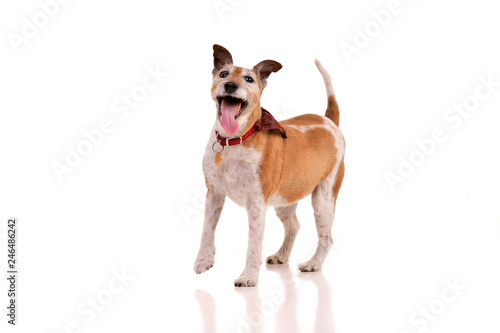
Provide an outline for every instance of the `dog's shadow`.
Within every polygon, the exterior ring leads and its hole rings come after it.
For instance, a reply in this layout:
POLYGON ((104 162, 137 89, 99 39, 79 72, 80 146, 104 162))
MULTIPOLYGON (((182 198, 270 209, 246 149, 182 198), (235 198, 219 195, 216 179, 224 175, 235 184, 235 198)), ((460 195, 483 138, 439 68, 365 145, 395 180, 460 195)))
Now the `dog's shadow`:
MULTIPOLYGON (((314 332, 335 332, 332 305, 332 289, 322 272, 304 273, 299 273, 298 278, 294 276, 288 264, 283 265, 266 265, 266 271, 277 273, 283 284, 283 288, 275 288, 271 290, 266 290, 266 296, 262 298, 259 292, 259 287, 243 288, 235 288, 235 292, 243 297, 245 301, 246 308, 244 318, 239 318, 235 332, 241 332, 259 333, 264 331, 264 326, 271 325, 270 321, 274 318, 274 332, 287 332, 292 333, 299 332, 304 329, 314 332), (316 301, 314 318, 297 316, 297 306, 311 308, 314 302, 316 301), (301 292, 301 288, 308 289, 307 282, 312 282, 316 290, 316 295, 301 292), (299 320, 301 325, 306 327, 299 327, 299 320)), ((203 332, 207 333, 216 332, 215 303, 214 297, 205 291, 196 290, 195 295, 200 308, 203 326, 203 332)))

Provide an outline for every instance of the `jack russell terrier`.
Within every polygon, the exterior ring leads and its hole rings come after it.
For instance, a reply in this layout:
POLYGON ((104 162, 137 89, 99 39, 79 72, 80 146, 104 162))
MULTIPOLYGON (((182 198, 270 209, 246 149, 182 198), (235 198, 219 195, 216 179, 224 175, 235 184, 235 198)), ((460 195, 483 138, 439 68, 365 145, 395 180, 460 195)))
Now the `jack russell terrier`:
POLYGON ((216 106, 216 118, 203 159, 203 168, 207 189, 204 222, 199 252, 193 268, 196 273, 203 273, 213 266, 215 253, 214 234, 226 197, 246 208, 248 214, 249 236, 245 269, 233 284, 238 287, 257 286, 262 257, 262 245, 267 206, 273 206, 284 227, 284 240, 280 249, 265 260, 270 265, 287 263, 299 228, 296 209, 299 200, 311 194, 318 237, 318 245, 315 253, 310 260, 297 266, 302 272, 319 271, 333 243, 331 232, 337 196, 343 180, 345 141, 339 129, 339 112, 330 77, 319 61, 314 61, 323 77, 326 88, 328 102, 325 116, 305 114, 278 123, 260 104, 260 98, 271 73, 282 69, 281 63, 271 60, 264 60, 250 69, 234 66, 230 52, 220 45, 213 45, 214 64, 211 94, 216 106))

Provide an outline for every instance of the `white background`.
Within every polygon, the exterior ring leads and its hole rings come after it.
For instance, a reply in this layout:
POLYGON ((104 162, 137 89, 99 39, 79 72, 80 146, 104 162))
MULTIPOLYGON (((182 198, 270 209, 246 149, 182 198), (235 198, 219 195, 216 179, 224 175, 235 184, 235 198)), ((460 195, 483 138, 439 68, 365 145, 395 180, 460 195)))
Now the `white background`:
MULTIPOLYGON (((428 332, 499 332, 500 302, 500 197, 499 156, 500 86, 454 129, 443 118, 446 110, 474 95, 480 76, 500 82, 499 11, 490 0, 460 1, 401 0, 399 12, 348 61, 340 49, 342 42, 353 44, 358 30, 375 21, 371 13, 386 9, 391 1, 220 1, 230 7, 218 14, 213 1, 68 1, 37 32, 16 50, 7 36, 21 35, 24 23, 42 10, 39 2, 25 0, 0 4, 0 157, 0 237, 2 272, 6 262, 6 220, 13 215, 19 218, 19 267, 18 326, 6 325, 6 279, 0 281, 1 332, 65 332, 108 332, 196 332, 216 330, 223 332, 247 332, 246 324, 254 320, 255 332, 428 332), (244 267, 247 227, 245 210, 227 200, 216 235, 217 254, 215 268, 198 277, 192 271, 202 227, 204 183, 200 162, 215 115, 210 93, 213 43, 228 47, 236 64, 248 68, 267 58, 281 62, 284 68, 270 78, 261 103, 280 120, 307 112, 322 114, 327 103, 323 83, 312 61, 318 57, 332 76, 341 112, 340 126, 347 143, 345 180, 339 196, 333 231, 335 245, 326 260, 323 273, 299 274, 295 266, 313 255, 316 241, 313 218, 308 197, 299 205, 298 216, 302 226, 288 267, 262 269, 258 288, 236 290, 232 283, 244 267), (68 146, 74 148, 86 138, 81 132, 95 129, 103 119, 112 119, 114 127, 82 162, 59 180, 51 164, 65 161, 68 146), (407 158, 418 149, 415 140, 429 139, 435 127, 443 129, 447 137, 392 191, 383 174, 397 171, 400 157, 407 158), (113 103, 142 83, 149 66, 169 74, 124 120, 113 112, 113 103), (457 281, 466 288, 448 305, 439 300, 448 281, 457 281), (91 319, 76 312, 94 296, 107 302, 91 319), (438 314, 424 326, 409 322, 416 311, 433 305, 438 314), (115 273, 124 271, 133 278, 115 295, 106 290, 115 273), (285 302, 272 301, 273 292, 284 293, 285 302)), ((281 223, 269 209, 263 254, 273 254, 282 242, 281 223)))

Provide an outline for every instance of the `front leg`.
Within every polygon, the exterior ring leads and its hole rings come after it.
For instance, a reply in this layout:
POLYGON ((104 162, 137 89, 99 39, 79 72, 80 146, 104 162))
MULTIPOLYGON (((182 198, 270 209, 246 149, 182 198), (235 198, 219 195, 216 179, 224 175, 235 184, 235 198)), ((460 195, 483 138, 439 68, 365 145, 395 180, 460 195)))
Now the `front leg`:
POLYGON ((249 229, 249 237, 246 262, 246 265, 239 278, 234 281, 235 286, 240 287, 249 287, 256 286, 258 282, 259 273, 262 260, 262 247, 265 221, 265 217, 267 206, 262 203, 251 202, 247 206, 249 229))
POLYGON ((215 249, 214 240, 214 233, 221 214, 225 199, 225 196, 215 193, 213 187, 209 185, 206 197, 205 206, 205 212, 204 223, 200 247, 194 266, 194 271, 198 274, 205 272, 213 266, 214 262, 215 249))

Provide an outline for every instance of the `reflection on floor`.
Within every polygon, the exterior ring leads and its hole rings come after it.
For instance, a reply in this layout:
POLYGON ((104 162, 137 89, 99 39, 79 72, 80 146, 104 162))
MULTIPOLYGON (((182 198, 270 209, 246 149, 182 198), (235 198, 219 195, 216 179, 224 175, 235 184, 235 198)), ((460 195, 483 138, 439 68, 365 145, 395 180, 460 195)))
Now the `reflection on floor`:
MULTIPOLYGON (((291 269, 288 264, 283 265, 263 265, 259 287, 252 288, 234 288, 234 292, 243 298, 245 304, 236 321, 231 322, 227 316, 221 316, 217 313, 218 303, 226 303, 229 299, 216 299, 209 291, 199 289, 195 291, 195 296, 201 312, 202 331, 207 333, 214 332, 288 332, 292 333, 299 332, 334 332, 334 323, 332 309, 332 288, 322 272, 304 273, 291 269), (262 277, 279 275, 279 286, 276 282, 273 288, 263 285, 262 280, 268 281, 272 278, 264 279, 262 277)), ((238 313, 238 309, 233 309, 232 313, 238 313)), ((239 303, 235 302, 233 306, 237 307, 239 303)))

